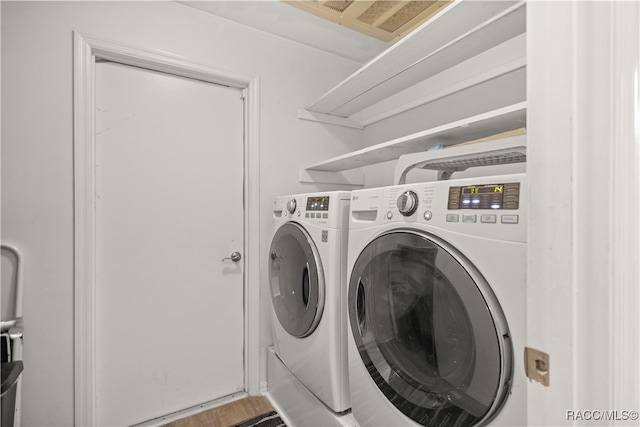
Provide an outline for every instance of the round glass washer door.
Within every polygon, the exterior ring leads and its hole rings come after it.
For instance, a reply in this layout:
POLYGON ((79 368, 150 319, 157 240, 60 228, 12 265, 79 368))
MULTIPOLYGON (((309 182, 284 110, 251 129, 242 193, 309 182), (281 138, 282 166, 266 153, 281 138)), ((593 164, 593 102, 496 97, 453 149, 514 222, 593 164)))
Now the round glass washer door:
POLYGON ((319 254, 313 241, 305 229, 294 222, 289 222, 280 227, 274 235, 270 249, 269 268, 269 279, 272 304, 277 317, 280 324, 290 335, 301 338, 308 336, 315 330, 322 316, 324 306, 325 294, 324 276, 319 254))
POLYGON ((410 230, 387 232, 366 245, 355 264, 349 282, 348 301, 350 325, 359 354, 369 374, 379 389, 396 408, 421 426, 474 426, 485 423, 498 413, 507 397, 512 377, 512 347, 505 318, 494 294, 482 276, 463 255, 442 240, 427 233, 410 230))

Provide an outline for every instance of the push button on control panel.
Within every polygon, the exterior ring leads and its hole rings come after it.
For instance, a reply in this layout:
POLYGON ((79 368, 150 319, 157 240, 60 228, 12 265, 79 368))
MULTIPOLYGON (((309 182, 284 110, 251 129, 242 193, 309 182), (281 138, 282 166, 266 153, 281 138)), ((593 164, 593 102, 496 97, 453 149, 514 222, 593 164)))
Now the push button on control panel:
POLYGON ((504 224, 518 224, 519 220, 519 216, 514 214, 505 215, 507 214, 503 215, 502 214, 501 221, 504 224))
POLYGON ((446 221, 449 222, 459 222, 459 214, 447 214, 446 217, 446 221))
POLYGON ((497 218, 496 215, 490 214, 482 214, 480 218, 481 223, 495 223, 497 222, 497 218))
POLYGON ((476 223, 477 221, 477 215, 475 214, 463 214, 462 221, 464 223, 476 223))

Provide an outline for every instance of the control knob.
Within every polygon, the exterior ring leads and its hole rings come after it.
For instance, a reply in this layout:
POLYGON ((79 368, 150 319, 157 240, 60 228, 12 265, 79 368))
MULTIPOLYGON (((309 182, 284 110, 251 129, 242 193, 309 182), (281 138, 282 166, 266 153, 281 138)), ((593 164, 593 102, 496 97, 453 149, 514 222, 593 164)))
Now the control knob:
POLYGON ((296 208, 296 201, 295 199, 291 199, 287 202, 286 207, 287 211, 291 214, 292 214, 295 212, 296 208))
POLYGON ((404 216, 409 216, 413 214, 417 210, 418 204, 418 195, 413 191, 409 190, 404 192, 398 197, 397 202, 397 207, 400 213, 404 216))

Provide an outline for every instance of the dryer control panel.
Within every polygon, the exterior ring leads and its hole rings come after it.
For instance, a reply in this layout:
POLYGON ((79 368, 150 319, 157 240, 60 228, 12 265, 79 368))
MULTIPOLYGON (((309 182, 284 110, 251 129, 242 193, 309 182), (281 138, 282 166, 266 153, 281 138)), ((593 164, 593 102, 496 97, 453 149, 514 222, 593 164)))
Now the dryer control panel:
POLYGON ((328 212, 330 204, 331 196, 309 196, 306 200, 306 211, 311 212, 313 211, 328 212))
POLYGON ((346 225, 348 218, 348 213, 350 198, 350 192, 342 191, 335 191, 326 193, 314 194, 301 194, 277 197, 274 201, 273 210, 273 220, 278 222, 290 220, 332 228, 341 228, 346 225))

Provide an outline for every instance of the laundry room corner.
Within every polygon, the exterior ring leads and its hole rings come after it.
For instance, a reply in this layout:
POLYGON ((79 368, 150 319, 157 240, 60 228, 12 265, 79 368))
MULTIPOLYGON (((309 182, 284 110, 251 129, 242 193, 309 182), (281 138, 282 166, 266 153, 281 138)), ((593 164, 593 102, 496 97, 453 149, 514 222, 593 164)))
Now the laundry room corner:
MULTIPOLYGON (((266 350, 272 344, 268 317, 269 301, 265 299, 267 248, 273 197, 285 188, 289 191, 302 191, 315 185, 297 183, 300 162, 312 162, 329 152, 333 154, 361 148, 361 131, 350 129, 329 129, 298 120, 295 112, 361 65, 352 60, 238 24, 175 2, 2 2, 2 207, 2 239, 19 246, 28 261, 25 266, 24 318, 29 337, 25 340, 23 384, 23 425, 73 425, 77 414, 74 405, 74 285, 73 62, 73 32, 80 33, 171 55, 215 68, 257 78, 260 84, 258 129, 250 130, 260 138, 252 162, 259 167, 248 186, 258 189, 256 210, 248 213, 258 222, 257 248, 244 248, 259 258, 250 290, 260 299, 257 337, 259 344, 251 350, 259 354, 258 370, 253 371, 254 392, 259 392, 266 379, 266 350)), ((222 252, 219 259, 230 255, 222 252)))
POLYGON ((279 427, 410 427, 637 426, 640 411, 640 1, 440 0, 214 0, 40 1, 0 0, 0 234, 2 242, 2 427, 188 426, 279 427))

